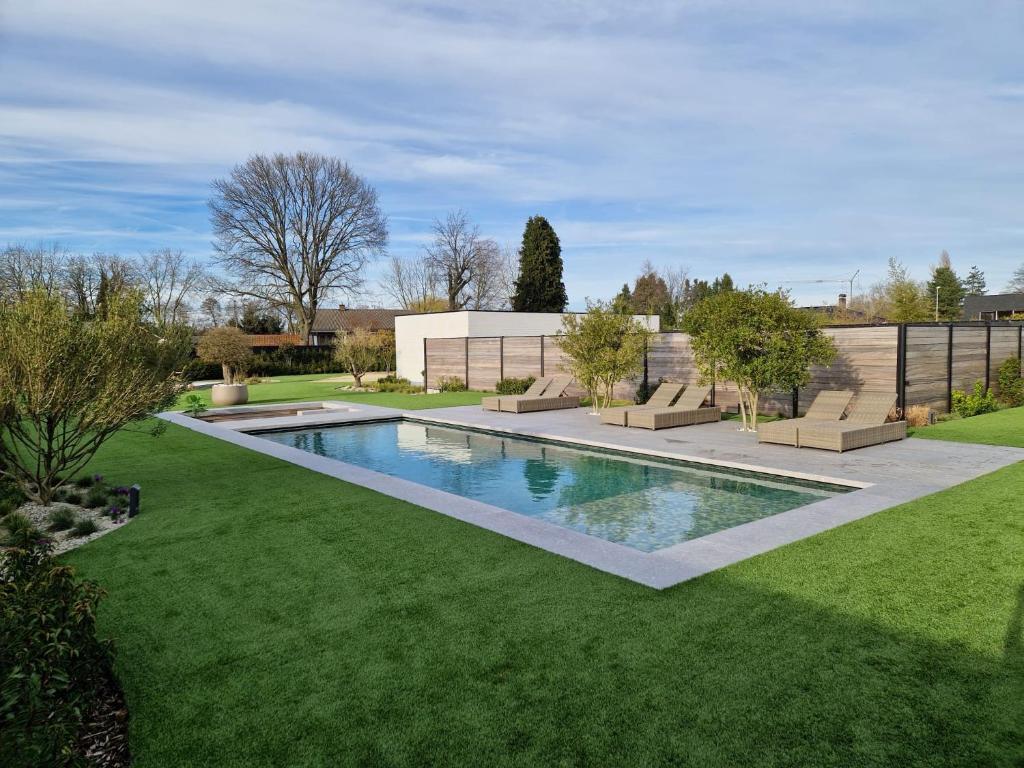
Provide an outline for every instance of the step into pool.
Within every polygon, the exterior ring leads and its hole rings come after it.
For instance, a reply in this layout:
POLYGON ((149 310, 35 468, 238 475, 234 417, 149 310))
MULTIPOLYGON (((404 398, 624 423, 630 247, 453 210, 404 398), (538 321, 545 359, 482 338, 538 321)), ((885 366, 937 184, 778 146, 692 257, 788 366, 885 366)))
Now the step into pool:
POLYGON ((433 424, 410 418, 258 433, 264 439, 438 489, 646 552, 650 552, 825 499, 853 489, 646 457, 638 454, 573 447, 566 444, 433 424))

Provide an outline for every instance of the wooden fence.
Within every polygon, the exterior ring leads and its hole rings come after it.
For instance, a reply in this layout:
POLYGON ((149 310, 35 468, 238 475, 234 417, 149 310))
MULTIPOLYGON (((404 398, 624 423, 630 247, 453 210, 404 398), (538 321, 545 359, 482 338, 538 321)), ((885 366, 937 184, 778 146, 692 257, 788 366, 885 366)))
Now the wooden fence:
MULTIPOLYGON (((830 367, 812 367, 810 384, 796 393, 779 393, 765 399, 764 412, 792 414, 795 405, 801 414, 821 389, 843 389, 896 392, 901 409, 921 403, 943 413, 950 409, 952 390, 969 390, 977 380, 997 390, 997 369, 1008 357, 1020 357, 1024 330, 1021 322, 979 322, 854 326, 831 326, 823 329, 834 341, 839 355, 830 367)), ((425 386, 435 389, 441 376, 458 377, 472 389, 491 390, 501 378, 550 375, 562 371, 562 355, 557 336, 509 336, 497 337, 428 339, 424 340, 425 386)), ((631 398, 642 383, 654 384, 663 379, 691 383, 698 379, 687 334, 668 332, 655 335, 646 353, 643 375, 616 385, 616 397, 631 398)), ((728 382, 715 382, 713 396, 717 404, 730 407, 738 402, 736 387, 728 382)))

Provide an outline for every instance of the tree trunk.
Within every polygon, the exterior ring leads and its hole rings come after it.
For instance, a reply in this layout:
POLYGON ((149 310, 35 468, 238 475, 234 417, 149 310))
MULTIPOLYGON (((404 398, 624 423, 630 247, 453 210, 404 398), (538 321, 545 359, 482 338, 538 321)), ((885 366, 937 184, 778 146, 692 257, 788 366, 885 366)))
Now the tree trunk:
POLYGON ((354 384, 356 388, 362 388, 362 381, 361 381, 363 374, 359 373, 353 373, 354 384))
POLYGON ((739 399, 739 408, 741 416, 741 431, 747 431, 747 422, 746 411, 745 396, 743 387, 738 387, 739 399))
POLYGON ((231 367, 227 363, 222 363, 222 376, 224 380, 224 384, 233 384, 233 375, 231 367))
POLYGON ((755 390, 750 390, 748 395, 751 417, 751 431, 756 431, 757 429, 758 408, 759 402, 759 393, 755 390))

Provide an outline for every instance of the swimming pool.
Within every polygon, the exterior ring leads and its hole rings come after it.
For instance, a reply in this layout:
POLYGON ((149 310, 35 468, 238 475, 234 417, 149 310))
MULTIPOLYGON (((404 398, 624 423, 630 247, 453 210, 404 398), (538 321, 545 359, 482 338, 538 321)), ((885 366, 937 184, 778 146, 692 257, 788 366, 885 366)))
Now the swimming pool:
POLYGON ((573 447, 563 444, 438 425, 410 419, 391 420, 259 433, 261 438, 468 498, 645 552, 657 550, 825 499, 851 489, 627 454, 573 447))

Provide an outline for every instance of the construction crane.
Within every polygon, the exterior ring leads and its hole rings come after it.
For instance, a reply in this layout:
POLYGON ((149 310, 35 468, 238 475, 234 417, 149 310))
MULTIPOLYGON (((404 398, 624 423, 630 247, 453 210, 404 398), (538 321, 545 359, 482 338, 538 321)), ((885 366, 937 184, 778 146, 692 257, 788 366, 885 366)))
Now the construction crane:
POLYGON ((849 292, 847 293, 848 301, 852 301, 853 297, 853 289, 855 280, 858 276, 861 270, 857 269, 850 277, 834 278, 826 278, 798 280, 780 281, 781 285, 794 284, 838 284, 849 285, 849 292))

